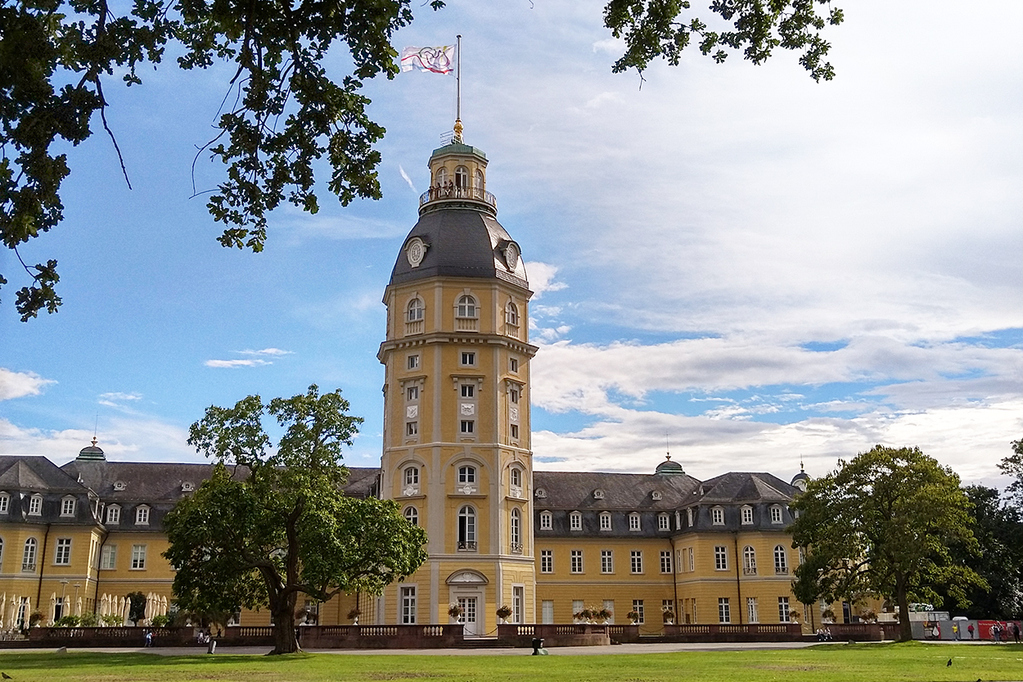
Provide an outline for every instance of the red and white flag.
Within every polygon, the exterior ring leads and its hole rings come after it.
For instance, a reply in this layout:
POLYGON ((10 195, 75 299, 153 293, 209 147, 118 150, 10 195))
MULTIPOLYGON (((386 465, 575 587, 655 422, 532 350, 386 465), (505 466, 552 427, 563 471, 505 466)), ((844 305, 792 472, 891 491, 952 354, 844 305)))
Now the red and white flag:
POLYGON ((406 72, 415 69, 443 74, 452 73, 454 68, 455 45, 434 47, 407 47, 402 50, 400 58, 401 71, 406 72))

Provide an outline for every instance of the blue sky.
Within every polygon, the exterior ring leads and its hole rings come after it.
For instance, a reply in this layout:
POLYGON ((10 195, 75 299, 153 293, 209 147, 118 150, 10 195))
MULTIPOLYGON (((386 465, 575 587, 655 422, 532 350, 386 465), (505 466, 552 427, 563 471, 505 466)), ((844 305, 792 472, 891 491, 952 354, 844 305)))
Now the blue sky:
MULTIPOLYGON (((609 72, 622 47, 602 28, 600 3, 553 0, 477 3, 457 0, 437 14, 418 6, 416 22, 396 36, 394 46, 445 44, 462 33, 465 138, 489 156, 488 186, 499 198, 499 220, 521 245, 535 296, 532 304, 534 449, 539 469, 651 471, 668 447, 689 473, 705 479, 728 470, 767 470, 788 479, 804 463, 813 476, 876 444, 917 445, 970 481, 1003 486, 996 464, 1023 430, 1023 52, 1014 28, 1023 23, 1023 4, 1009 0, 964 8, 950 2, 860 2, 845 7, 847 23, 829 31, 837 80, 816 85, 787 53, 758 68, 733 56, 723 66, 691 53, 676 67, 653 64, 641 89, 637 75, 609 72)), ((209 404, 230 404, 248 394, 293 395, 315 382, 325 389, 340 387, 366 422, 347 462, 376 466, 380 451, 382 369, 374 357, 384 329, 383 289, 428 179, 426 161, 454 120, 454 80, 418 72, 368 84, 373 116, 388 129, 380 172, 385 199, 342 208, 325 196, 316 217, 283 208, 272 217, 267 248, 261 255, 221 249, 202 197, 191 199, 194 149, 206 141, 230 75, 223 69, 187 74, 166 65, 129 90, 107 87, 111 118, 134 186, 126 188, 110 144, 101 134, 69 152, 74 173, 64 186, 65 223, 24 249, 25 260, 59 259, 64 306, 58 314, 20 324, 10 304, 21 282, 8 252, 0 255, 8 279, 0 309, 0 453, 40 454, 66 462, 96 434, 110 459, 196 460, 184 438, 209 404)), ((223 169, 200 158, 195 178, 199 191, 215 186, 223 169)), ((333 72, 342 76, 346 60, 338 54, 333 72)))

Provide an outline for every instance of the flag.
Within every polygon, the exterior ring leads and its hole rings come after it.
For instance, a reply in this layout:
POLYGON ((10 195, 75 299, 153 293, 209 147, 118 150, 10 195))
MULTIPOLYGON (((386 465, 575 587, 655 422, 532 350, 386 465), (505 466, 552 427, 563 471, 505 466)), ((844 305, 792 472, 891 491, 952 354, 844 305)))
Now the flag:
POLYGON ((403 49, 400 58, 401 72, 412 71, 415 67, 420 70, 443 74, 452 73, 455 48, 453 45, 434 47, 407 47, 403 49))

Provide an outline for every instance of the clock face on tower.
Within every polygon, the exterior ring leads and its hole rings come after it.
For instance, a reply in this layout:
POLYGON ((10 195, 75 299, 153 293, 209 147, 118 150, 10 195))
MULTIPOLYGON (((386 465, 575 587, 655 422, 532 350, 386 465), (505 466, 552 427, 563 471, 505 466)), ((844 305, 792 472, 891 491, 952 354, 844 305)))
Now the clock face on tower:
POLYGON ((415 237, 408 242, 406 249, 406 257, 411 267, 416 268, 422 263, 428 246, 419 237, 415 237))

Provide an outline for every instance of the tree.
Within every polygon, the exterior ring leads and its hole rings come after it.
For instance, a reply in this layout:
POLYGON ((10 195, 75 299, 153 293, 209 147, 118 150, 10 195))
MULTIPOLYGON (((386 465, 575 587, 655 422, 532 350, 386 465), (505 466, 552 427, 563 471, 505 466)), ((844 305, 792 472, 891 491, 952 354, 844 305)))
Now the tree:
POLYGON ((941 605, 942 599, 934 587, 943 586, 948 595, 965 605, 965 590, 971 586, 987 586, 974 570, 956 561, 948 548, 954 543, 970 552, 977 552, 978 543, 971 531, 970 502, 960 487, 958 475, 915 448, 894 449, 879 445, 847 462, 840 460, 837 470, 822 478, 809 481, 806 491, 793 501, 798 517, 791 527, 794 547, 803 547, 806 559, 796 570, 793 591, 802 603, 813 603, 822 598, 828 601, 873 594, 898 604, 901 640, 912 638, 908 617, 910 601, 924 601, 941 605))
MULTIPOLYGON (((106 0, 2 0, 0 7, 0 149, 0 236, 27 274, 30 283, 17 290, 15 306, 23 321, 59 308, 57 260, 28 265, 18 248, 62 221, 61 183, 71 172, 61 141, 79 146, 93 135, 96 116, 120 157, 115 135, 107 123, 105 87, 116 71, 127 86, 141 85, 140 66, 159 65, 169 44, 179 43, 183 53, 175 61, 184 69, 207 68, 222 61, 233 68, 214 135, 200 150, 226 165, 226 177, 208 199, 209 213, 225 227, 218 240, 224 247, 264 249, 268 213, 285 201, 313 214, 318 210, 314 166, 326 155, 331 167, 327 188, 345 205, 358 197, 380 199, 377 143, 386 131, 366 114, 370 101, 360 92, 365 80, 382 74, 391 79, 398 71, 390 36, 413 20, 410 0, 338 0, 329 3, 267 0, 257 3, 208 2, 204 0, 134 0, 125 14, 106 0), (352 60, 351 72, 338 77, 328 74, 322 60, 337 42, 346 46, 352 60)), ((800 60, 815 80, 834 76, 830 63, 820 63, 830 47, 819 34, 827 24, 840 24, 843 14, 822 0, 714 0, 708 10, 678 19, 690 10, 689 1, 609 0, 604 12, 605 24, 628 48, 613 70, 643 69, 659 54, 675 65, 693 35, 700 38, 700 49, 720 63, 732 49, 759 65, 777 48, 804 50, 800 60), (704 20, 724 20, 732 29, 713 32, 704 20)), ((443 7, 443 0, 429 0, 433 10, 443 7)))
POLYGON ((350 498, 342 492, 348 470, 340 464, 342 446, 350 445, 361 419, 347 414, 349 406, 339 390, 321 395, 314 384, 306 393, 289 398, 275 398, 265 406, 259 396, 248 396, 231 408, 209 407, 203 419, 191 425, 189 443, 217 462, 212 476, 168 515, 165 521, 170 547, 165 553, 176 571, 173 589, 181 609, 210 612, 267 606, 274 621, 275 654, 297 651, 295 612, 299 594, 324 602, 343 591, 378 593, 388 584, 412 574, 425 560, 425 532, 404 519, 393 501, 350 498), (284 432, 274 448, 264 426, 266 419, 273 418, 284 432))
POLYGON ((1023 504, 1023 439, 1010 442, 1013 453, 1007 456, 999 463, 999 467, 1003 473, 1013 476, 1016 479, 1007 487, 1006 492, 1015 497, 1017 504, 1023 504))
POLYGON ((136 626, 140 620, 145 620, 145 614, 147 603, 147 598, 141 591, 136 591, 125 595, 129 601, 129 618, 136 626))

